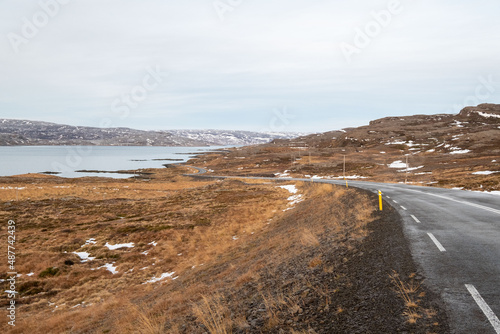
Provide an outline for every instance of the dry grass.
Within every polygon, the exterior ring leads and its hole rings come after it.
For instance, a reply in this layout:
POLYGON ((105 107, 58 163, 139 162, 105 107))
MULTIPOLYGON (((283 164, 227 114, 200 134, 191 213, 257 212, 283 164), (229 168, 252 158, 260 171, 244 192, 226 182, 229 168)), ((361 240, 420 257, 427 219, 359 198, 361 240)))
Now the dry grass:
POLYGON ((118 322, 115 330, 122 333, 152 334, 161 334, 165 333, 165 316, 162 314, 156 314, 138 306, 126 301, 126 304, 121 306, 124 310, 123 312, 125 317, 129 319, 133 319, 133 321, 122 322, 118 322))
POLYGON ((201 301, 193 306, 193 313, 211 334, 232 334, 233 322, 230 316, 230 311, 222 296, 218 294, 215 294, 211 296, 202 295, 201 301))
POLYGON ((311 246, 317 246, 320 244, 319 241, 318 236, 308 228, 304 228, 301 234, 301 243, 302 245, 310 247, 311 246))
POLYGON ((193 188, 214 183, 216 181, 201 181, 180 175, 180 173, 186 172, 186 169, 171 169, 159 170, 158 175, 151 176, 151 179, 129 179, 119 180, 104 178, 89 178, 67 179, 55 177, 48 177, 38 174, 33 174, 28 176, 4 178, 0 178, 0 201, 14 201, 35 200, 54 199, 74 197, 93 201, 114 199, 118 198, 139 199, 151 199, 163 197, 175 191, 184 189, 193 188))
POLYGON ((418 319, 422 318, 421 312, 427 312, 428 316, 433 313, 425 310, 424 310, 419 306, 420 298, 424 296, 419 292, 420 288, 420 284, 414 281, 414 274, 410 275, 409 282, 405 282, 402 280, 397 272, 393 271, 393 274, 390 275, 391 282, 393 283, 396 293, 401 297, 404 302, 405 306, 405 310, 403 314, 407 319, 408 323, 413 324, 417 323, 418 319))
MULTIPOLYGON (((130 190, 147 189, 153 191, 165 188, 179 188, 177 192, 146 197, 124 191, 120 193, 121 199, 102 199, 89 196, 85 199, 74 196, 81 193, 75 191, 70 199, 64 199, 66 193, 47 199, 14 202, 7 211, 0 212, 3 219, 15 219, 18 223, 18 247, 23 251, 18 253, 17 271, 24 274, 35 273, 30 277, 24 276, 18 280, 23 292, 24 305, 21 310, 37 322, 26 321, 19 326, 20 330, 40 324, 39 314, 55 311, 46 322, 53 326, 52 319, 57 318, 61 324, 54 327, 56 332, 61 332, 73 322, 84 328, 87 321, 74 319, 86 313, 87 309, 104 305, 118 292, 129 291, 136 286, 141 286, 142 294, 152 288, 154 284, 140 285, 154 277, 159 277, 163 273, 175 271, 175 276, 187 274, 203 269, 216 259, 267 227, 267 222, 286 207, 286 196, 281 189, 274 186, 249 186, 237 181, 221 182, 217 181, 201 182, 175 177, 175 182, 163 179, 148 182, 128 180, 60 180, 56 178, 42 178, 42 182, 68 182, 60 187, 71 194, 72 188, 79 189, 84 194, 88 188, 119 187, 130 190), (134 243, 134 248, 108 250, 103 244, 134 243), (95 260, 82 264, 75 252, 89 252, 95 260), (41 278, 37 276, 51 266, 59 270, 55 276, 41 278), (118 274, 114 275, 105 269, 94 270, 108 262, 117 267, 118 274), (94 237, 95 244, 84 242, 94 237)), ((142 322, 130 324, 130 328, 145 328, 143 332, 159 332, 161 325, 155 315, 135 309, 129 312, 142 322)), ((171 277, 156 283, 160 285, 172 282, 171 277)), ((259 276, 249 271, 248 280, 259 276)), ((19 182, 18 177, 7 182, 19 182)), ((53 197, 53 193, 39 195, 53 197)), ((2 226, 1 234, 7 232, 2 226)))
MULTIPOLYGON (((327 232, 340 237, 346 233, 359 236, 370 219, 372 211, 363 196, 353 191, 325 185, 298 183, 297 187, 305 200, 295 209, 283 212, 288 206, 289 193, 275 184, 261 184, 249 185, 235 180, 199 182, 173 175, 148 181, 115 181, 68 180, 68 186, 88 188, 94 187, 149 187, 153 193, 173 182, 179 190, 140 199, 132 192, 122 192, 121 197, 102 200, 99 196, 83 198, 57 198, 14 202, 0 213, 2 219, 14 219, 20 223, 18 271, 24 274, 34 272, 33 277, 22 276, 18 282, 33 294, 22 293, 23 305, 20 310, 25 315, 14 333, 108 332, 113 333, 175 333, 185 331, 182 327, 188 323, 193 333, 230 333, 234 328, 245 329, 248 324, 238 305, 238 298, 231 297, 234 290, 245 289, 265 281, 264 274, 310 248, 319 248, 319 253, 304 265, 332 273, 333 268, 322 263, 321 236, 327 232), (42 278, 37 275, 48 267, 56 267, 60 270, 55 276, 42 278), (91 253, 95 260, 82 264, 74 251, 91 253), (176 274, 157 283, 141 284, 168 271, 176 274), (134 248, 108 249, 103 245, 134 242, 134 248), (117 267, 118 275, 97 267, 110 263, 117 267), (85 242, 91 238, 95 238, 95 244, 85 242), (65 264, 70 259, 74 264, 65 264), (348 210, 341 209, 347 204, 348 210)), ((258 297, 267 307, 267 328, 273 328, 281 322, 283 316, 302 312, 297 294, 301 286, 294 285, 283 289, 262 290, 258 297)), ((311 290, 329 305, 331 301, 326 288, 316 287, 311 290)))

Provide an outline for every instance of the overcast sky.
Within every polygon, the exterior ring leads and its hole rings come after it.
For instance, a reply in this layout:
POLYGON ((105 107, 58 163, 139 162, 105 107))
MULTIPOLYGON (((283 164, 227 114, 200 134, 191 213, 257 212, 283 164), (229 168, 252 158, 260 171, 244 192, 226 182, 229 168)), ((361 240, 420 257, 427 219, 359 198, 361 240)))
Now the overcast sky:
POLYGON ((123 126, 142 129, 228 129, 317 132, 367 124, 370 120, 387 116, 420 114, 457 113, 463 105, 488 102, 500 103, 500 1, 494 0, 418 0, 352 0, 182 0, 1 0, 0 8, 0 118, 28 119, 87 126, 123 126))

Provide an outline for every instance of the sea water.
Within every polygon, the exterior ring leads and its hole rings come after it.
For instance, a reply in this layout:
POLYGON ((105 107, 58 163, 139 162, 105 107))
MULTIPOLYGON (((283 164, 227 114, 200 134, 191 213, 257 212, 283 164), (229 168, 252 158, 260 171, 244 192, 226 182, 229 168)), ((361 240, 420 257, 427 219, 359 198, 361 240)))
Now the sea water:
POLYGON ((145 168, 162 168, 164 164, 184 162, 197 154, 218 149, 223 147, 176 147, 136 146, 0 146, 0 176, 8 176, 21 174, 50 172, 62 177, 73 177, 98 176, 120 178, 128 178, 134 174, 111 173, 117 171, 129 170, 134 171, 145 168), (112 172, 110 173, 98 173, 76 172, 79 170, 90 170, 112 172))

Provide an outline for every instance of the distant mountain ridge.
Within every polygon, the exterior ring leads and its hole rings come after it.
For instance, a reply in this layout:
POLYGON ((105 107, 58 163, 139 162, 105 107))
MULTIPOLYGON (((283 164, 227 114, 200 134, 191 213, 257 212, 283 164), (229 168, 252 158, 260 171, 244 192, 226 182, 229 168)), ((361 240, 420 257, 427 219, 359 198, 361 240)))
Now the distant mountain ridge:
POLYGON ((292 139, 305 134, 303 133, 273 132, 257 132, 249 131, 227 130, 168 130, 168 132, 176 136, 189 139, 203 142, 215 145, 247 145, 267 143, 275 139, 292 139))
MULTIPOLYGON (((262 146, 262 152, 271 147, 270 152, 282 152, 281 156, 276 153, 272 156, 262 154, 262 160, 253 159, 252 164, 259 167, 256 172, 282 173, 296 177, 321 176, 334 178, 343 175, 343 159, 347 161, 346 169, 352 177, 378 182, 409 182, 413 184, 482 191, 494 191, 500 194, 500 104, 482 104, 464 108, 458 114, 441 114, 387 117, 371 121, 369 125, 325 133, 303 136, 289 140, 277 140, 262 146), (280 169, 272 169, 274 164, 278 164, 279 160, 288 162, 280 169), (311 163, 309 158, 301 159, 300 154, 306 156, 308 152, 314 157, 311 163), (293 154, 300 157, 293 163, 293 154)), ((245 170, 246 175, 252 172, 250 163, 245 170)))
POLYGON ((38 121, 7 119, 0 119, 0 146, 9 146, 62 145, 82 145, 115 146, 204 146, 249 145, 266 143, 276 139, 290 139, 302 135, 301 133, 287 133, 259 132, 228 130, 180 130, 148 131, 125 128, 105 128, 74 126, 38 121))
POLYGON ((303 136, 286 141, 275 140, 276 144, 289 145, 295 145, 299 143, 313 147, 328 147, 341 148, 348 147, 360 149, 375 148, 384 151, 388 148, 413 151, 413 155, 419 152, 453 153, 458 146, 463 151, 467 150, 474 154, 500 154, 500 104, 481 104, 474 107, 466 107, 456 114, 417 115, 411 116, 387 117, 371 121, 370 125, 318 134, 303 136))

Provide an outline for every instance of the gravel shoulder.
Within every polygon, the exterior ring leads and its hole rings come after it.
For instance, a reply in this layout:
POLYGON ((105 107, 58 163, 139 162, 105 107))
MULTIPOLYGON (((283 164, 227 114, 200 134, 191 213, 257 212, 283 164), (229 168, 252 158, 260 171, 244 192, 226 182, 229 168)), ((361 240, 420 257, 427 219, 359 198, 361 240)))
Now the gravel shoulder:
POLYGON ((265 328, 263 317, 259 317, 265 305, 247 305, 251 328, 237 333, 289 333, 292 327, 306 333, 449 333, 445 309, 439 296, 431 292, 425 285, 425 278, 421 276, 412 258, 409 247, 402 230, 401 216, 390 206, 386 205, 383 212, 377 212, 377 219, 368 224, 369 235, 361 241, 353 240, 352 236, 347 235, 347 240, 342 240, 348 247, 339 246, 335 239, 325 235, 321 238, 318 247, 279 266, 276 270, 268 272, 261 289, 280 289, 284 282, 305 282, 295 294, 300 297, 300 308, 296 314, 282 314, 281 325, 271 330, 265 328), (412 297, 418 305, 413 308, 407 308, 391 277, 396 273, 404 285, 420 286, 412 297), (320 252, 324 252, 322 258, 322 266, 311 268, 307 264, 320 252), (416 323, 409 323, 408 310, 416 313, 416 323), (331 272, 323 268, 334 268, 331 272))

